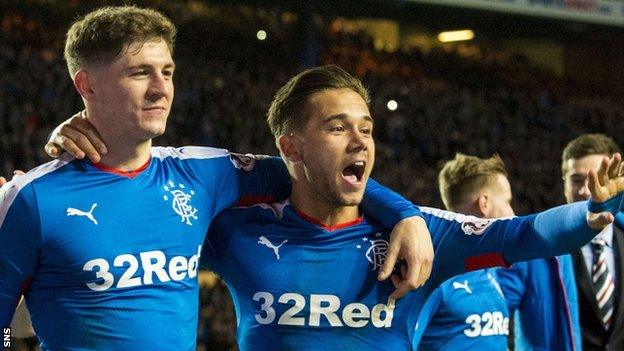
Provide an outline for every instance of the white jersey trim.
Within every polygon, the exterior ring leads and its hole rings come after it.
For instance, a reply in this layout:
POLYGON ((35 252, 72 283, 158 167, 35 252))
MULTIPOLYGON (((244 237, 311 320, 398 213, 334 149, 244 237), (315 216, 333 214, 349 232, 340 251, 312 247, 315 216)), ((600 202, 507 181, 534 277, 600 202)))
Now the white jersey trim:
POLYGON ((19 192, 26 186, 35 180, 55 171, 66 165, 68 163, 74 160, 74 157, 67 153, 64 153, 60 158, 37 167, 22 176, 16 176, 9 182, 0 188, 0 228, 3 224, 9 209, 19 192))
POLYGON ((194 146, 186 146, 178 148, 170 147, 151 147, 151 156, 162 160, 168 157, 171 157, 181 159, 205 159, 222 157, 226 157, 230 154, 228 150, 208 147, 194 146))
POLYGON ((460 223, 464 222, 467 218, 475 216, 470 216, 463 214, 448 211, 435 208, 427 207, 418 207, 421 211, 421 212, 425 213, 447 220, 451 220, 460 223))
POLYGON ((467 215, 443 210, 429 207, 417 207, 424 213, 429 214, 442 219, 450 221, 454 221, 461 225, 462 232, 467 235, 480 235, 484 233, 492 223, 502 219, 503 220, 514 218, 515 216, 496 218, 482 218, 471 215, 467 215))
MULTIPOLYGON (((462 223, 469 219, 485 219, 471 215, 467 215, 459 213, 444 210, 440 209, 423 206, 417 206, 417 208, 421 210, 421 212, 425 213, 430 214, 443 219, 457 221, 455 222, 462 223)), ((518 216, 509 216, 507 217, 491 218, 490 221, 505 220, 517 217, 518 216)))

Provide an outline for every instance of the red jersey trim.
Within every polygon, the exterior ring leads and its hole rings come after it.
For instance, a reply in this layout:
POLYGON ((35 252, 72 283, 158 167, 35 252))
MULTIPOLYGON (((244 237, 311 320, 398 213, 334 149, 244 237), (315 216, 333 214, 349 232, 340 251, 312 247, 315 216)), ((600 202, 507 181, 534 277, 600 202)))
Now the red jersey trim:
POLYGON ((146 169, 147 169, 151 161, 151 156, 144 165, 135 170, 131 171, 126 171, 119 169, 111 167, 98 163, 93 164, 93 166, 105 172, 111 173, 125 177, 132 178, 136 177, 146 169))
POLYGON ((357 225, 363 222, 363 217, 361 216, 353 220, 347 222, 341 223, 331 226, 329 226, 314 218, 302 212, 293 206, 294 211, 300 216, 307 221, 322 228, 327 231, 331 232, 336 230, 345 228, 351 226, 357 225))
POLYGON ((490 253, 466 258, 465 263, 465 270, 470 271, 494 267, 504 267, 508 268, 512 266, 503 258, 502 254, 498 253, 490 253))
POLYGON ((31 283, 32 279, 32 277, 29 277, 23 282, 21 287, 20 290, 20 296, 25 294, 31 283))

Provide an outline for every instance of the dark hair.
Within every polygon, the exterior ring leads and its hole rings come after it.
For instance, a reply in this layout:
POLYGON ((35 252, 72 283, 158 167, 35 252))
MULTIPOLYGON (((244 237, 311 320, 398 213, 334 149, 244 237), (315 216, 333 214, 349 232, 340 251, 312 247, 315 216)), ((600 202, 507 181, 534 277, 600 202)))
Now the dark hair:
POLYGON ((154 40, 164 40, 168 46, 172 56, 176 32, 176 27, 169 19, 159 12, 152 9, 139 8, 135 6, 121 6, 119 7, 103 7, 89 13, 81 19, 74 22, 68 31, 66 37, 64 55, 69 71, 72 76, 82 67, 87 64, 94 64, 112 61, 120 54, 126 45, 133 43, 144 43, 154 40))
POLYGON ((589 155, 603 155, 611 157, 614 153, 621 153, 619 146, 609 137, 603 134, 584 134, 569 142, 564 149, 562 155, 562 173, 565 174, 567 170, 567 161, 571 159, 579 159, 589 155))
POLYGON ((267 122, 271 130, 275 137, 286 134, 290 131, 296 128, 300 128, 306 124, 310 115, 304 111, 305 105, 309 97, 315 93, 330 89, 350 89, 359 94, 367 104, 370 102, 369 93, 360 80, 354 77, 338 66, 331 65, 327 65, 306 70, 296 75, 277 91, 271 104, 267 116, 267 122))

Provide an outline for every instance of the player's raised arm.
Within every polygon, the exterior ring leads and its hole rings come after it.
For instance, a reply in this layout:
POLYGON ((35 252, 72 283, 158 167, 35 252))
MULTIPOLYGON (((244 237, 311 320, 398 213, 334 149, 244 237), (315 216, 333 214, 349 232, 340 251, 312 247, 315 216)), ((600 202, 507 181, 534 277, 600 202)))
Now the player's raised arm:
POLYGON ((591 200, 557 207, 534 215, 489 220, 435 209, 421 208, 433 235, 437 260, 434 264, 435 280, 440 282, 463 272, 495 266, 504 266, 514 262, 559 255, 567 253, 586 244, 605 226, 612 222, 615 214, 622 210, 622 202, 624 187, 624 175, 621 170, 621 155, 617 154, 611 159, 605 159, 597 171, 589 171, 591 200))

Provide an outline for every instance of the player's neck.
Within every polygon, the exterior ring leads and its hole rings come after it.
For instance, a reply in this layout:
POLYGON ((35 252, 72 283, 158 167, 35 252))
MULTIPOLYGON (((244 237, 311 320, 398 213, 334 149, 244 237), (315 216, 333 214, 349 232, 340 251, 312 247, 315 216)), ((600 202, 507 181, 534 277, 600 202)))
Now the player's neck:
POLYGON ((108 142, 104 136, 102 136, 109 152, 101 157, 100 164, 104 165, 108 167, 124 171, 133 171, 145 165, 151 156, 150 148, 152 144, 151 139, 135 145, 129 145, 121 143, 108 142))
POLYGON ((319 198, 319 196, 311 196, 295 190, 294 187, 290 198, 290 203, 296 208, 298 212, 302 213, 327 227, 331 227, 353 221, 359 218, 359 211, 358 206, 337 206, 328 202, 327 200, 319 198))

